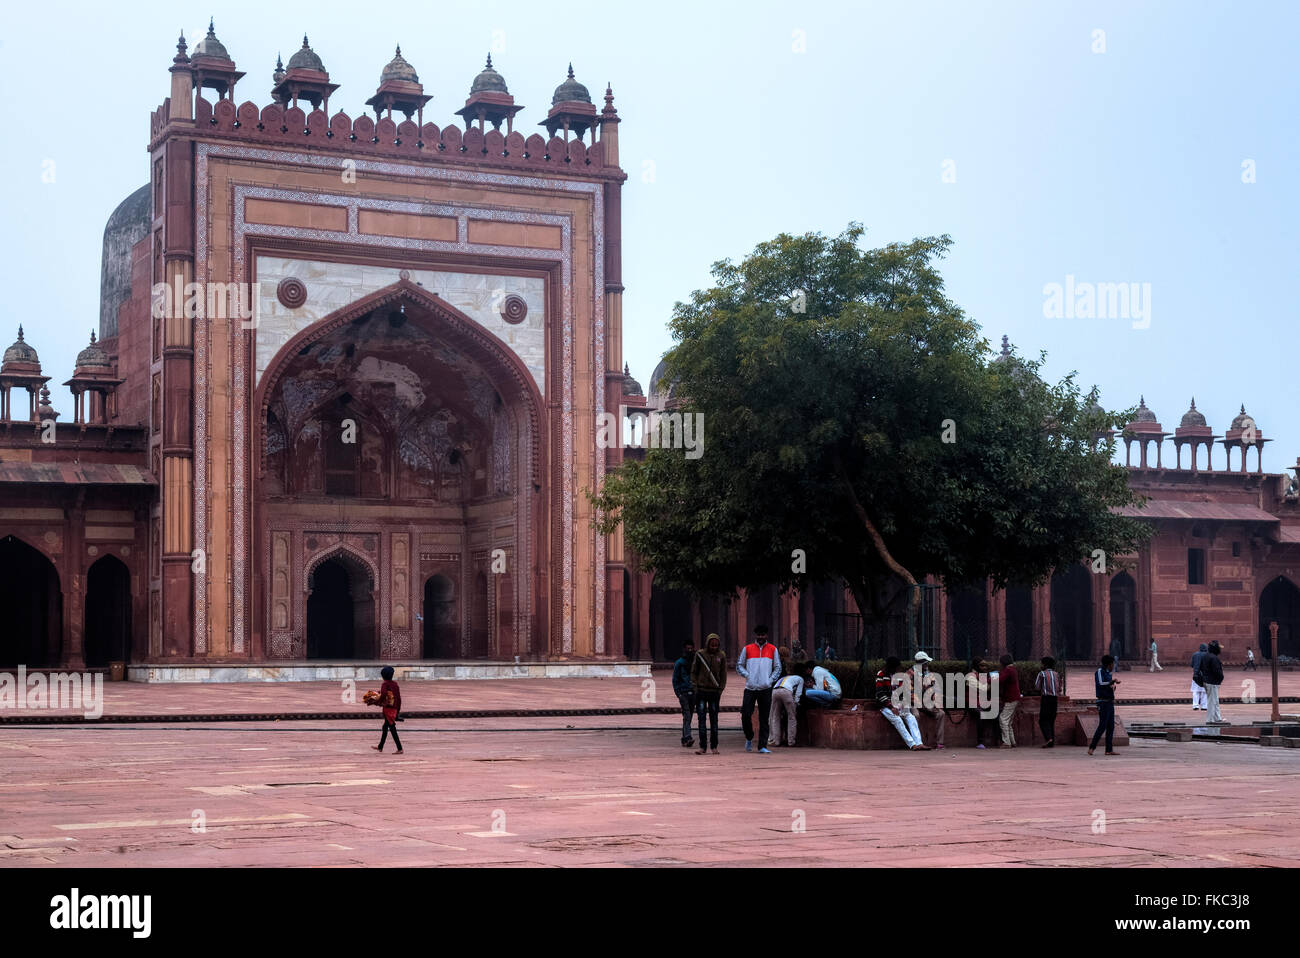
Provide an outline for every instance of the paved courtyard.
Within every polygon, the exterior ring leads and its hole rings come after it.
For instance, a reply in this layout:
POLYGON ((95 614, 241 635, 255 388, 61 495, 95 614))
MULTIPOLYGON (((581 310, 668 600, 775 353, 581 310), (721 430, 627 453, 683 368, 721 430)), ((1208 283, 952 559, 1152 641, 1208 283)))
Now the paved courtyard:
MULTIPOLYGON (((1082 748, 994 750, 951 749, 926 753, 778 749, 771 755, 745 754, 736 715, 723 715, 722 755, 701 757, 677 744, 674 718, 663 714, 412 719, 400 724, 405 754, 374 753, 379 721, 372 710, 357 720, 0 727, 0 865, 156 866, 315 865, 674 865, 1300 865, 1300 750, 1136 739, 1115 758, 1088 757, 1082 748)), ((640 705, 641 680, 408 683, 403 692, 407 708, 520 708, 619 707, 640 705)), ((298 704, 340 710, 338 687, 113 686, 125 706, 200 708, 219 695, 222 711, 259 711, 269 695, 282 710, 298 704)), ((1187 683, 1181 669, 1177 676, 1131 673, 1122 691, 1157 696, 1187 683)), ((1121 707, 1121 717, 1174 722, 1200 714, 1180 705, 1121 707)), ((1267 717, 1267 704, 1225 708, 1235 722, 1267 717)), ((1288 672, 1283 692, 1295 694, 1300 676, 1288 672)), ((669 676, 656 674, 662 705, 669 676)))

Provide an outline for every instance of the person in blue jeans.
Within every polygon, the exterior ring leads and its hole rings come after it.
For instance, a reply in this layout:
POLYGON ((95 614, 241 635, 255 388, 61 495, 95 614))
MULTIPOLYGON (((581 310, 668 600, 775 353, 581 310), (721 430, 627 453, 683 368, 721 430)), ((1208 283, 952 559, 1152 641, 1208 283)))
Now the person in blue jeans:
POLYGON ((1099 715, 1099 724, 1088 749, 1088 754, 1092 755, 1103 733, 1105 734, 1105 755, 1112 756, 1116 754, 1113 748, 1113 739, 1115 723, 1114 689, 1120 682, 1113 677, 1112 670, 1115 658, 1108 654, 1102 657, 1101 666, 1094 674, 1096 696, 1099 715))
POLYGON ((695 655, 695 647, 692 640, 687 640, 683 645, 681 656, 675 661, 673 673, 673 689, 678 699, 681 709, 682 720, 681 743, 682 747, 690 747, 694 744, 692 736, 692 722, 695 712, 695 699, 691 676, 691 669, 695 655))
POLYGON ((827 669, 822 666, 818 665, 812 668, 811 676, 804 689, 804 700, 809 706, 818 707, 833 708, 838 705, 842 697, 842 688, 837 678, 827 669))

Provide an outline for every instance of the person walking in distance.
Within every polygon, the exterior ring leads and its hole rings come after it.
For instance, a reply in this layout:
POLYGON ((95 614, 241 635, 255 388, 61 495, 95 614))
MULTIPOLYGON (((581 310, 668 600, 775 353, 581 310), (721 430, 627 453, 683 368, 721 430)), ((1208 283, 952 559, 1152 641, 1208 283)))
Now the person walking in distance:
POLYGON ((1042 668, 1035 680, 1035 685, 1040 694, 1040 704, 1039 725, 1045 740, 1043 748, 1054 748, 1055 722, 1058 711, 1058 698, 1060 690, 1060 676, 1055 670, 1056 663, 1053 657, 1047 656, 1041 659, 1042 668))
POLYGON ((1246 651, 1247 659, 1244 670, 1248 670, 1253 671, 1257 670, 1257 666, 1252 648, 1248 647, 1246 651))
POLYGON ((725 653, 720 649, 720 638, 715 632, 707 636, 704 650, 696 651, 691 669, 691 681, 695 690, 698 719, 699 748, 695 754, 703 755, 711 750, 714 755, 718 754, 718 727, 721 695, 725 689, 727 665, 725 653), (705 737, 706 717, 711 725, 709 739, 705 737))
POLYGON ((1121 683, 1113 677, 1114 658, 1108 654, 1102 657, 1101 666, 1094 674, 1095 688, 1099 718, 1099 722, 1088 749, 1088 754, 1093 755, 1098 742, 1104 733, 1105 737, 1105 755, 1112 756, 1116 754, 1113 748, 1113 740, 1115 721, 1114 687, 1121 683))
POLYGON ((681 746, 690 748, 694 744, 691 734, 692 721, 695 713, 695 701, 691 674, 695 651, 694 641, 688 639, 683 643, 681 656, 675 661, 672 680, 674 692, 678 699, 682 715, 681 746))
POLYGON ((1020 689, 1018 672, 1014 667, 1012 655, 1005 654, 1000 657, 999 689, 1002 703, 999 719, 1002 737, 1001 748, 1012 748, 1016 747, 1013 725, 1013 718, 1022 697, 1020 689))
POLYGON ((758 734, 758 752, 770 755, 767 745, 769 733, 769 720, 773 687, 781 673, 781 660, 777 649, 768 640, 768 628, 764 625, 759 625, 754 628, 755 641, 745 646, 738 659, 737 671, 746 681, 741 710, 742 726, 746 739, 746 751, 753 751, 754 737, 753 714, 757 706, 759 723, 758 734))
POLYGON ((1219 694, 1221 685, 1225 677, 1220 655, 1221 649, 1218 641, 1211 641, 1208 646, 1207 654, 1202 661, 1201 668, 1207 701, 1208 724, 1230 724, 1223 721, 1220 709, 1219 694))
POLYGON ((1156 640, 1152 639, 1149 649, 1151 658, 1149 671, 1154 672, 1163 670, 1158 661, 1158 648, 1156 640))

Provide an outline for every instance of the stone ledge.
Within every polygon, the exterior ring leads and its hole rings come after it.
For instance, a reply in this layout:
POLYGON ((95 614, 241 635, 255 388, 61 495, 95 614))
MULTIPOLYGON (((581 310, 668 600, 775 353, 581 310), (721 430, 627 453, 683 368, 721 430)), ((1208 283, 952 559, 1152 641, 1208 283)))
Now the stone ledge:
MULTIPOLYGON (((810 746, 843 749, 906 749, 905 745, 897 732, 869 700, 844 700, 838 709, 808 708, 800 720, 800 742, 806 741, 810 746)), ((1094 706, 1073 703, 1068 697, 1060 697, 1054 729, 1058 745, 1088 745, 1088 737, 1096 727, 1097 714, 1094 706), (1084 724, 1086 719, 1091 719, 1091 726, 1084 724)), ((1040 702, 1036 696, 1022 700, 1013 718, 1013 729, 1018 745, 1039 747, 1045 741, 1038 726, 1040 702)), ((949 710, 945 733, 945 747, 974 747, 976 743, 977 721, 962 710, 949 710)), ((937 720, 920 712, 917 717, 923 743, 934 745, 937 720)), ((996 718, 984 720, 983 744, 992 748, 1001 740, 996 718)), ((1128 736, 1117 716, 1114 745, 1129 745, 1128 736)))
MULTIPOLYGON (((378 681, 381 664, 329 664, 277 666, 262 664, 244 666, 154 665, 132 665, 127 668, 127 680, 144 683, 229 683, 264 682, 378 681)), ((402 681, 583 678, 650 678, 650 664, 643 662, 549 662, 513 663, 423 662, 416 664, 393 664, 396 680, 402 681)))

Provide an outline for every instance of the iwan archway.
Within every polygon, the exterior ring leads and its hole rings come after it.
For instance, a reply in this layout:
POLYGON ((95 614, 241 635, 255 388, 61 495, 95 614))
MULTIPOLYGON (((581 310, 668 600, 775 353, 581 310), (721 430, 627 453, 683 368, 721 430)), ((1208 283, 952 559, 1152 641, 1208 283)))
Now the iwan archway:
POLYGON ((547 489, 540 463, 546 452, 541 396, 528 369, 495 335, 423 288, 403 280, 310 325, 282 347, 258 385, 254 506, 259 539, 256 557, 266 612, 253 627, 268 659, 343 658, 396 660, 531 655, 545 650, 547 489), (372 585, 363 582, 357 566, 374 569, 372 585), (455 615, 448 615, 448 597, 455 597, 455 615))

